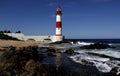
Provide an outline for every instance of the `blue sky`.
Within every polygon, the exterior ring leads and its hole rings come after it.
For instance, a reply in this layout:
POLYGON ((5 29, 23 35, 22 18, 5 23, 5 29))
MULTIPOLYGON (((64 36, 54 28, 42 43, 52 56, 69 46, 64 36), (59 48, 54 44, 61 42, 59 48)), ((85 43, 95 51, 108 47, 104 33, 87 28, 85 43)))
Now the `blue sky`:
POLYGON ((11 30, 14 32, 18 30, 21 30, 24 34, 29 35, 54 35, 55 33, 55 13, 56 11, 57 5, 60 5, 62 9, 63 16, 62 17, 63 29, 63 33, 66 37, 67 38, 120 38, 120 0, 0 0, 0 30, 10 29, 11 30))

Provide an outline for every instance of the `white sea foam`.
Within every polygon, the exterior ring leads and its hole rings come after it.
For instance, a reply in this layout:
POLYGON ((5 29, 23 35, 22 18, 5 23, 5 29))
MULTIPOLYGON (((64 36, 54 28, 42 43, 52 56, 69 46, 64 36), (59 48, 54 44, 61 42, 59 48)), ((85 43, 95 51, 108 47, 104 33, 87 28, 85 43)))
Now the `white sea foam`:
POLYGON ((93 43, 82 42, 78 41, 77 44, 80 45, 86 45, 95 44, 93 43))
MULTIPOLYGON (((120 61, 116 60, 112 60, 108 58, 104 58, 99 56, 92 55, 87 52, 90 52, 100 54, 102 54, 113 57, 120 58, 120 51, 119 50, 111 49, 103 49, 99 50, 95 49, 96 50, 76 50, 74 51, 79 53, 79 55, 70 56, 71 59, 74 59, 72 60, 78 63, 80 63, 84 65, 89 65, 96 66, 97 69, 102 72, 110 72, 111 69, 115 67, 118 67, 119 69, 118 68, 118 73, 116 74, 119 74, 120 73, 120 64, 119 66, 120 62, 120 61)), ((73 45, 80 46, 94 44, 94 43, 79 42, 79 40, 75 45, 73 42, 73 45)), ((111 45, 115 45, 113 44, 108 44, 111 45)))
MULTIPOLYGON (((73 59, 73 61, 77 62, 78 63, 84 64, 85 65, 89 65, 96 66, 97 69, 102 72, 109 72, 112 68, 116 67, 116 66, 120 68, 120 66, 117 64, 120 64, 120 61, 112 60, 111 60, 108 58, 103 58, 101 57, 88 54, 87 54, 85 50, 81 51, 82 52, 78 51, 75 51, 81 53, 79 55, 71 56, 69 57, 73 59)), ((119 70, 119 72, 120 72, 120 71, 119 70)))
POLYGON ((105 72, 109 72, 112 68, 107 64, 106 63, 94 62, 95 66, 99 69, 99 71, 105 72))
POLYGON ((114 57, 119 58, 120 58, 120 52, 116 50, 107 49, 105 50, 96 50, 90 51, 94 53, 102 54, 114 57))
POLYGON ((77 41, 76 43, 70 42, 72 45, 78 45, 79 46, 86 45, 95 44, 93 43, 83 42, 77 41))

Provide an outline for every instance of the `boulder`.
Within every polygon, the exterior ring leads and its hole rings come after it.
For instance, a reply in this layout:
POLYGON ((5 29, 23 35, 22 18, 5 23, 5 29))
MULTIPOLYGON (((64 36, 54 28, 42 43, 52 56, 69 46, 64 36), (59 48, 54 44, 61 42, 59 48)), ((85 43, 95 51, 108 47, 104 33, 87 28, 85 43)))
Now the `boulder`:
POLYGON ((37 65, 34 60, 30 60, 26 63, 25 68, 25 70, 32 73, 35 73, 35 69, 37 68, 37 65))
POLYGON ((56 53, 56 50, 52 48, 48 48, 47 51, 48 52, 52 52, 56 53))
MULTIPOLYGON (((39 60, 39 55, 41 56, 41 58, 43 58, 42 55, 39 54, 38 54, 38 53, 35 47, 34 48, 32 47, 27 48, 25 47, 23 48, 22 48, 19 50, 14 50, 12 49, 3 53, 0 57, 0 76, 72 76, 71 73, 66 73, 68 72, 63 69, 65 68, 60 65, 58 68, 56 65, 46 64, 48 63, 44 64, 37 62, 39 61, 38 58, 39 60)), ((68 50, 71 52, 66 51, 71 54, 75 52, 72 50, 68 50)), ((54 53, 52 49, 52 52, 49 53, 54 53)), ((74 74, 73 76, 75 76, 74 74)))
POLYGON ((48 52, 47 55, 50 56, 56 56, 56 54, 52 52, 48 52))
POLYGON ((31 59, 32 59, 36 61, 37 61, 39 57, 41 57, 42 60, 42 56, 40 56, 38 54, 36 50, 30 50, 26 49, 28 50, 9 50, 5 52, 0 56, 0 60, 1 62, 5 62, 16 63, 16 62, 24 60, 27 61, 31 59))
POLYGON ((64 52, 71 55, 75 54, 74 50, 72 49, 68 49, 64 52))
POLYGON ((106 44, 100 43, 96 43, 94 44, 87 45, 81 46, 79 47, 82 49, 105 49, 110 48, 114 48, 116 47, 106 44))
MULTIPOLYGON (((14 76, 22 74, 26 72, 27 71, 27 72, 30 70, 27 69, 26 71, 26 67, 25 67, 29 62, 29 64, 28 68, 32 71, 36 69, 33 67, 37 67, 35 66, 34 66, 39 59, 43 59, 43 56, 38 54, 36 49, 33 47, 27 48, 29 47, 25 48, 26 47, 22 48, 19 50, 11 49, 4 52, 0 57, 0 75, 3 76, 14 76), (30 69, 29 67, 30 65, 30 69)), ((29 73, 31 74, 31 76, 35 73, 33 72, 29 73)))
POLYGON ((120 73, 117 75, 120 76, 120 73))
POLYGON ((118 69, 119 68, 115 67, 113 68, 112 68, 110 72, 109 71, 108 76, 119 76, 117 75, 118 69))

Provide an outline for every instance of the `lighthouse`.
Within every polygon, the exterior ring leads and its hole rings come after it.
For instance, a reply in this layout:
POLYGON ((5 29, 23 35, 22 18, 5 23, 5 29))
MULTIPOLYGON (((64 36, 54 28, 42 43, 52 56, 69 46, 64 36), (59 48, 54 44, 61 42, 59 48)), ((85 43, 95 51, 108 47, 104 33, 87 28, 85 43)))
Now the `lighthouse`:
POLYGON ((49 42, 56 42, 63 41, 64 37, 62 33, 62 12, 60 6, 58 6, 56 12, 56 21, 54 27, 55 25, 55 34, 50 36, 33 36, 35 35, 31 36, 27 36, 22 33, 5 33, 3 34, 19 39, 17 40, 31 41, 31 40, 34 41, 49 42))
POLYGON ((60 6, 58 6, 56 12, 56 36, 62 36, 62 14, 60 6))
POLYGON ((62 28, 62 13, 61 8, 62 7, 58 6, 56 12, 56 27, 55 36, 54 34, 52 41, 53 39, 53 42, 63 41, 62 28))

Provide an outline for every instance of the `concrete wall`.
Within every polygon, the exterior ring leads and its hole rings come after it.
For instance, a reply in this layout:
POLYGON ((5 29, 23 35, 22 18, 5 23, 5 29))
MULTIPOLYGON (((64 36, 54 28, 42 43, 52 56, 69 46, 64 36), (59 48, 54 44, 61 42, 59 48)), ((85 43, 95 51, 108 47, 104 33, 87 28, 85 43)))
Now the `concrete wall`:
POLYGON ((20 40, 25 40, 25 35, 22 33, 3 33, 6 35, 16 38, 20 40))
POLYGON ((42 41, 43 43, 44 39, 50 39, 51 36, 25 36, 25 42, 27 40, 34 39, 36 41, 42 41))
POLYGON ((62 41, 63 40, 63 36, 27 36, 22 33, 4 33, 4 34, 18 39, 21 40, 27 41, 28 40, 41 41, 43 42, 45 38, 46 39, 51 39, 53 41, 51 42, 62 41))

